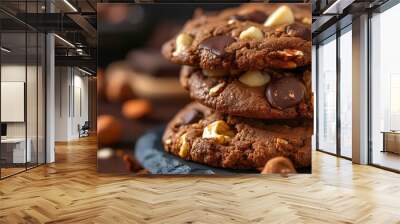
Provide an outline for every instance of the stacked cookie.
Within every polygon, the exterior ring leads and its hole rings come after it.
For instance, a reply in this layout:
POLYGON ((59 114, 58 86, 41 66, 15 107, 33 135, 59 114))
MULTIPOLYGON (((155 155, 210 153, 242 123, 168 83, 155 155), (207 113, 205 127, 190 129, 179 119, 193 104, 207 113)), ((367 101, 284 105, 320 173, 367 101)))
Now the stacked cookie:
POLYGON ((199 15, 187 22, 179 34, 163 46, 162 54, 171 61, 183 65, 180 77, 181 83, 190 93, 191 98, 198 102, 189 105, 176 115, 168 125, 163 137, 165 150, 182 158, 216 167, 239 169, 262 169, 268 161, 278 161, 274 157, 284 157, 278 163, 293 172, 293 164, 296 169, 311 166, 311 146, 313 103, 311 87, 311 33, 310 29, 311 19, 311 10, 308 4, 285 5, 269 4, 247 4, 237 8, 227 9, 217 14, 209 15, 199 15))

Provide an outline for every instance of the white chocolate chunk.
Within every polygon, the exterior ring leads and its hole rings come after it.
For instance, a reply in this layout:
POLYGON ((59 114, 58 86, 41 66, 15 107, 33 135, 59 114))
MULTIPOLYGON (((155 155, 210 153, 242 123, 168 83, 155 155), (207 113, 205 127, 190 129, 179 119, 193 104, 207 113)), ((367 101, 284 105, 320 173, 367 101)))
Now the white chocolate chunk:
POLYGON ((269 74, 260 72, 261 71, 247 71, 247 72, 240 76, 239 81, 248 86, 253 87, 263 86, 269 82, 271 78, 269 74))
POLYGON ((247 29, 241 32, 239 36, 239 39, 244 40, 259 40, 263 39, 264 36, 262 31, 259 28, 252 26, 247 29))
POLYGON ((193 39, 190 35, 185 33, 182 33, 178 35, 176 39, 176 48, 174 52, 173 53, 174 56, 176 56, 180 53, 187 49, 192 44, 193 40, 193 39))
POLYGON ((224 143, 235 135, 233 131, 232 130, 231 131, 229 126, 225 121, 221 120, 217 120, 210 124, 205 127, 203 131, 202 138, 208 138, 215 139, 218 143, 222 144, 224 143))
POLYGON ((284 5, 280 7, 271 14, 266 21, 265 20, 264 26, 271 27, 269 26, 274 26, 286 24, 290 24, 294 23, 295 19, 292 11, 288 6, 284 5))

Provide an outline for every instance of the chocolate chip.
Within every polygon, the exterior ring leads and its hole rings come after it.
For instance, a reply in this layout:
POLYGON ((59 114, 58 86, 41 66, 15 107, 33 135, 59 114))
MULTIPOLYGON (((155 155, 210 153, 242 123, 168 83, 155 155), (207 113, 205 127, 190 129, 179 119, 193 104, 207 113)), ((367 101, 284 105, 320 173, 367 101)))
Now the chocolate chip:
POLYGON ((290 36, 295 37, 299 37, 306 40, 311 40, 311 30, 306 27, 303 25, 298 24, 294 23, 295 24, 291 24, 287 26, 286 27, 286 33, 290 36))
POLYGON ((299 103, 303 98, 305 94, 305 86, 301 81, 291 75, 290 77, 284 77, 269 84, 266 90, 266 95, 267 99, 273 107, 280 109, 284 109, 295 105, 299 103))
POLYGON ((182 125, 184 125, 194 123, 198 121, 204 117, 203 113, 200 111, 193 109, 184 114, 182 121, 182 125))
POLYGON ((215 55, 218 56, 223 56, 226 54, 225 49, 225 47, 229 45, 233 42, 235 41, 235 39, 229 36, 214 36, 216 37, 211 37, 207 39, 200 43, 199 48, 202 49, 206 49, 210 51, 215 55))
POLYGON ((258 23, 264 23, 267 18, 267 16, 264 12, 257 10, 245 15, 235 15, 231 16, 231 20, 232 19, 240 21, 250 21, 258 23))

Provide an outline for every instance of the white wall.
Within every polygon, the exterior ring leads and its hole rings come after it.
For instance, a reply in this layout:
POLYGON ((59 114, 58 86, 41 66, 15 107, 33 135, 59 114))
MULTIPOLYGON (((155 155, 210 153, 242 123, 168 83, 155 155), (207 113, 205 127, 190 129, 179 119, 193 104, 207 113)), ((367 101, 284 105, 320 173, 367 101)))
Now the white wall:
POLYGON ((56 67, 55 75, 56 73, 55 110, 55 141, 67 141, 79 138, 78 125, 83 125, 88 119, 88 78, 76 68, 68 67, 56 67))
POLYGON ((75 71, 73 87, 74 85, 74 93, 73 91, 74 96, 72 96, 74 100, 73 116, 72 123, 72 127, 71 134, 75 139, 79 135, 77 126, 79 125, 83 125, 85 121, 88 121, 88 78, 81 75, 83 74, 81 73, 76 74, 77 69, 73 71, 75 71))
MULTIPOLYGON (((25 68, 29 74, 36 73, 36 67, 32 66, 25 67, 25 65, 11 64, 5 64, 1 66, 1 81, 11 81, 26 82, 25 78, 26 72, 25 68)), ((25 122, 12 122, 7 124, 7 137, 25 137, 25 122)), ((35 109, 37 105, 36 100, 36 88, 27 88, 27 95, 28 99, 27 100, 28 106, 35 107, 35 109), (35 102, 34 105, 30 103, 35 102)), ((36 124, 36 118, 37 120, 36 114, 31 113, 27 113, 28 118, 28 122, 35 121, 35 126, 36 124)), ((36 81, 31 80, 30 76, 28 76, 29 80, 29 86, 36 86, 36 81)), ((33 123, 27 126, 29 127, 33 127, 33 123)), ((3 110, 7 110, 7 108, 0 108, 3 110)), ((34 129, 36 130, 36 125, 34 129)), ((28 129, 28 134, 30 133, 28 129)), ((28 110, 31 111, 32 109, 28 110)))

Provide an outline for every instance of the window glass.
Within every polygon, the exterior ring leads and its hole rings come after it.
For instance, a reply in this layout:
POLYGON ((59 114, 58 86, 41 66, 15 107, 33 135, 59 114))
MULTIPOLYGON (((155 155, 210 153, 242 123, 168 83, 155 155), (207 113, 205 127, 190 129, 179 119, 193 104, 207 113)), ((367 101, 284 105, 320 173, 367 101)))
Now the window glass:
MULTIPOLYGON (((1 51, 0 64, 1 72, 0 79, 1 83, 0 87, 1 91, 0 103, 1 120, 0 169, 0 178, 4 178, 33 167, 45 161, 45 77, 45 70, 43 65, 45 65, 45 35, 17 20, 7 14, 0 12, 0 17, 7 23, 0 23, 0 43, 1 51)), ((26 13, 31 13, 43 12, 44 1, 33 1, 29 2, 23 1, 10 1, 6 2, 0 1, 0 7, 5 8, 10 11, 25 19, 26 13)))
POLYGON ((336 153, 336 41, 335 36, 329 39, 332 39, 325 43, 320 45, 318 49, 318 149, 332 153, 336 153))
POLYGON ((400 21, 400 6, 399 4, 381 13, 374 15, 371 19, 371 23, 372 35, 371 40, 372 44, 371 53, 371 66, 372 70, 371 77, 371 117, 372 163, 393 169, 400 170, 400 102, 399 98, 400 94, 400 70, 398 52, 400 52, 400 46, 398 43, 398 30, 392 27, 398 27, 398 21, 400 21))
POLYGON ((3 178, 25 170, 26 170, 26 162, 31 162, 31 152, 30 141, 26 141, 26 131, 25 104, 26 82, 27 67, 26 66, 26 32, 2 32, 1 35, 1 84, 1 106, 0 104, 2 130, 1 145, 0 147, 1 153, 1 177, 3 178))
POLYGON ((38 61, 37 54, 37 32, 27 32, 27 72, 26 89, 27 93, 26 97, 27 129, 27 141, 29 145, 31 153, 30 154, 30 159, 27 165, 29 168, 37 165, 37 160, 38 156, 37 151, 38 146, 37 141, 38 123, 37 116, 38 118, 37 107, 38 103, 37 100, 38 96, 37 92, 38 70, 37 65, 38 61))
POLYGON ((340 149, 341 155, 347 157, 352 158, 352 33, 350 28, 350 30, 342 34, 340 38, 340 128, 340 141, 341 145, 340 149))

